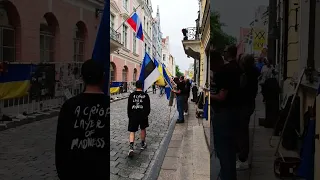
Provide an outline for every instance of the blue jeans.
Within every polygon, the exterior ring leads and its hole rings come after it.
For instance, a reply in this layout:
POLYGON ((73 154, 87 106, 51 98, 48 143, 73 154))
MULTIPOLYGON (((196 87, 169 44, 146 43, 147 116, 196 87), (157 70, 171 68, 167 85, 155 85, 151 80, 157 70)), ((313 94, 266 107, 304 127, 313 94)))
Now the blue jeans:
POLYGON ((184 111, 184 98, 186 98, 182 95, 176 97, 177 101, 177 109, 179 114, 179 118, 177 119, 181 120, 184 120, 184 113, 183 115, 184 111))

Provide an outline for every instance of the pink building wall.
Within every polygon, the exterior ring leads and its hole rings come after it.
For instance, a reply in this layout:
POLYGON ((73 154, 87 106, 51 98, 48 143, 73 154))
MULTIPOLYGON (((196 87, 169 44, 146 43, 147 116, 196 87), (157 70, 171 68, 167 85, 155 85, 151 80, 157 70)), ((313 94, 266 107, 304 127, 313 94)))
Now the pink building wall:
MULTIPOLYGON (((40 35, 39 33, 40 23, 44 21, 44 15, 49 12, 55 17, 59 25, 58 32, 55 37, 55 50, 54 61, 69 62, 73 61, 73 47, 74 49, 73 40, 74 30, 77 22, 81 21, 85 24, 87 31, 85 46, 85 59, 91 58, 91 56, 95 40, 98 26, 100 22, 99 18, 96 18, 94 10, 87 10, 86 8, 81 8, 77 5, 71 4, 61 0, 46 1, 42 0, 13 0, 9 1, 17 11, 18 15, 18 19, 20 19, 20 27, 15 27, 18 31, 16 42, 17 51, 16 52, 16 61, 21 62, 40 62, 40 35)), ((91 9, 96 5, 92 3, 91 9)), ((7 14, 11 16, 11 12, 7 14)))
POLYGON ((244 43, 246 35, 248 35, 249 34, 251 29, 250 28, 246 28, 240 27, 240 31, 239 42, 237 48, 238 48, 237 55, 239 56, 241 54, 245 53, 245 41, 244 43))

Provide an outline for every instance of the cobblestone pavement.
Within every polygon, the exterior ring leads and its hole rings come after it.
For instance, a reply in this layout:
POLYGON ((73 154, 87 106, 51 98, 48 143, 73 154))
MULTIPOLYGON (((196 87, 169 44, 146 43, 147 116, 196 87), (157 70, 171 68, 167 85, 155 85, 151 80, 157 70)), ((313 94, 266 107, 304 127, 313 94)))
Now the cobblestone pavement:
MULTIPOLYGON (((149 93, 151 102, 151 112, 149 118, 149 127, 147 130, 147 140, 148 148, 140 152, 139 145, 140 141, 139 136, 139 131, 136 135, 136 149, 135 151, 136 155, 132 158, 128 158, 127 155, 129 149, 128 138, 129 134, 127 131, 127 127, 128 121, 126 113, 127 104, 127 100, 123 100, 112 103, 111 110, 111 121, 110 125, 111 129, 110 140, 110 180, 117 180, 141 179, 146 177, 151 167, 150 166, 159 147, 162 140, 165 136, 167 132, 169 119, 169 112, 168 101, 165 96, 159 97, 159 95, 154 95, 151 93, 149 93)), ((176 110, 172 107, 171 114, 170 118, 176 110)))
POLYGON ((11 129, 6 130, 0 132, 0 180, 21 180, 19 179, 28 180, 55 180, 57 179, 54 162, 54 148, 56 128, 56 124, 57 118, 56 118, 45 119, 47 120, 38 121, 11 129))
MULTIPOLYGON (((54 148, 57 116, 46 120, 38 121, 11 129, 0 132, 0 180, 57 180, 54 162, 54 148)), ((126 107, 127 99, 111 103, 111 109, 110 156, 111 174, 110 179, 142 178, 147 172, 147 170, 159 146, 162 139, 165 135, 168 127, 168 117, 169 113, 168 102, 164 96, 160 98, 156 95, 150 94, 151 100, 152 111, 149 119, 150 127, 147 133, 148 148, 142 152, 137 151, 137 155, 132 159, 128 159, 126 155, 128 151, 128 140, 126 107)))

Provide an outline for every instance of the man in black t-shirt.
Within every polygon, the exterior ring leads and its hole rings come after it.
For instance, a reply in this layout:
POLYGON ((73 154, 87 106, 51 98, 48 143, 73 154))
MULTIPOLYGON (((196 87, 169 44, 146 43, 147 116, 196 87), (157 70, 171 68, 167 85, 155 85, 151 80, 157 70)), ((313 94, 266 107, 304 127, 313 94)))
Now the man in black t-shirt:
POLYGON ((109 166, 110 160, 109 152, 110 152, 109 140, 110 128, 109 129, 110 112, 109 108, 110 98, 104 94, 101 88, 103 81, 104 72, 103 65, 92 60, 88 60, 82 65, 81 73, 86 86, 84 92, 66 101, 61 108, 58 120, 56 136, 55 151, 55 163, 58 176, 61 180, 80 179, 108 179, 110 175, 104 169, 109 166))
POLYGON ((185 85, 184 78, 185 77, 181 76, 178 83, 177 84, 177 89, 175 90, 173 89, 172 91, 176 94, 177 104, 177 109, 179 114, 179 118, 177 119, 177 123, 184 123, 184 107, 185 91, 185 85))
POLYGON ((150 100, 149 95, 142 91, 143 84, 139 79, 136 83, 136 91, 131 93, 129 96, 128 101, 127 112, 129 120, 128 129, 130 133, 129 139, 130 145, 130 147, 128 155, 129 157, 133 156, 134 152, 134 148, 135 132, 137 132, 140 125, 141 133, 141 150, 145 149, 147 146, 145 141, 146 135, 146 128, 149 127, 148 118, 149 115, 151 110, 150 105, 150 100))

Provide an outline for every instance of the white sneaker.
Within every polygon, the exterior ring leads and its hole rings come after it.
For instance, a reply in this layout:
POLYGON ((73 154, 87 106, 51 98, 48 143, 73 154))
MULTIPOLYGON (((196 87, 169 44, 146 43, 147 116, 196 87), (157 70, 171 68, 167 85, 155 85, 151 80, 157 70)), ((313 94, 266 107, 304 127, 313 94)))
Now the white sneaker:
POLYGON ((239 170, 244 170, 249 169, 249 165, 247 161, 243 162, 242 162, 239 160, 237 160, 236 165, 236 169, 239 170))
POLYGON ((188 115, 188 113, 186 112, 184 112, 184 115, 188 115))

